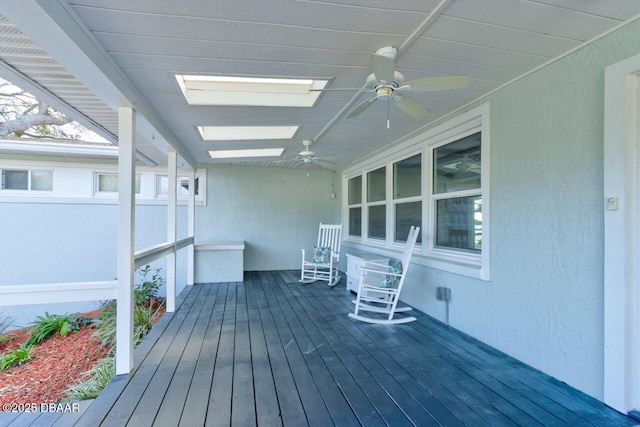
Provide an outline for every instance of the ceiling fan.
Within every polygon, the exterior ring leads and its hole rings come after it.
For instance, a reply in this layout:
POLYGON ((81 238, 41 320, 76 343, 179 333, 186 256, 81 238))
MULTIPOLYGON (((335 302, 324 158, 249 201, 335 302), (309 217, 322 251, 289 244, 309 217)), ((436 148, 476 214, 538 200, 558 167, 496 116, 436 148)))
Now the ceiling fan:
MULTIPOLYGON (((351 110, 345 117, 347 119, 356 118, 378 100, 387 100, 388 104, 392 103, 400 109, 415 118, 422 118, 428 114, 429 110, 416 99, 406 94, 408 92, 423 92, 463 88, 468 85, 469 79, 467 75, 450 75, 422 78, 405 82, 403 74, 395 69, 394 61, 397 54, 397 48, 393 46, 386 46, 377 50, 372 57, 372 73, 367 77, 365 89, 354 89, 375 93, 375 95, 361 103, 351 110)), ((389 119, 387 119, 387 127, 389 127, 389 119)))
POLYGON ((324 159, 336 157, 334 155, 324 156, 318 156, 310 148, 314 141, 309 140, 305 140, 301 142, 305 148, 295 157, 291 159, 274 160, 274 163, 293 162, 302 162, 306 164, 313 163, 323 167, 322 163, 333 165, 334 163, 324 159))

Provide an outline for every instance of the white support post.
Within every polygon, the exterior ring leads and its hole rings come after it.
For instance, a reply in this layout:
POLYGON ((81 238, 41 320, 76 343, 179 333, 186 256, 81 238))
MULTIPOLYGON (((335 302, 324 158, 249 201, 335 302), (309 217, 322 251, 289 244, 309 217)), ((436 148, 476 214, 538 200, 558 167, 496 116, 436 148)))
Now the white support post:
MULTIPOLYGON (((188 175, 189 182, 188 185, 189 192, 188 199, 188 236, 193 238, 195 231, 195 171, 191 170, 188 175)), ((195 240, 194 243, 188 246, 187 251, 188 261, 187 272, 188 276, 187 281, 188 285, 194 285, 195 269, 195 240)))
MULTIPOLYGON (((168 201, 167 224, 167 241, 171 243, 175 242, 177 238, 177 153, 171 149, 168 154, 168 201)), ((167 256, 167 272, 166 295, 166 312, 174 312, 176 303, 176 252, 174 251, 167 256)))
POLYGON ((119 200, 118 215, 117 295, 116 371, 116 375, 127 374, 133 369, 133 300, 134 268, 135 182, 135 111, 129 107, 119 107, 119 138, 118 183, 119 200))

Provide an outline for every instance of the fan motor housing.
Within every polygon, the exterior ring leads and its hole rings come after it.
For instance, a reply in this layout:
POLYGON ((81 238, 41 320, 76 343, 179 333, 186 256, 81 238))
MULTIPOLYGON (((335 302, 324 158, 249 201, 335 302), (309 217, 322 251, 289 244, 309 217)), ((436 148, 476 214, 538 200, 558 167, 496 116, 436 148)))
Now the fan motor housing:
POLYGON ((395 89, 401 85, 404 81, 404 75, 395 69, 394 74, 394 80, 390 84, 382 85, 376 78, 374 73, 371 73, 367 78, 366 83, 366 87, 371 90, 375 90, 381 87, 390 87, 395 89))

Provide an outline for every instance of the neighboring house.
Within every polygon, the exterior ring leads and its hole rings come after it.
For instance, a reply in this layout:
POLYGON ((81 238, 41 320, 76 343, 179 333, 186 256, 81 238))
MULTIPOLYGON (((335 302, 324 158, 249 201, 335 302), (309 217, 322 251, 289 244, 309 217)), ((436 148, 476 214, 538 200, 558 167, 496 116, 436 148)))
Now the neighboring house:
MULTIPOLYGON (((528 74, 464 107, 336 172, 244 166, 198 165, 201 178, 195 216, 195 241, 245 241, 244 270, 299 269, 300 248, 313 245, 319 222, 343 222, 344 253, 369 253, 398 256, 404 233, 410 224, 421 225, 423 232, 401 297, 406 303, 560 380, 623 411, 640 408, 640 298, 637 256, 640 188, 637 140, 639 133, 637 76, 640 72, 640 21, 636 20, 528 74), (449 307, 436 299, 436 286, 452 289, 449 307)), ((116 200, 104 194, 117 165, 112 161, 50 159, 35 155, 1 155, 0 170, 53 171, 52 178, 46 174, 31 175, 31 188, 0 191, 0 216, 3 228, 0 249, 0 285, 81 280, 112 280, 116 272, 116 200), (33 184, 52 185, 52 190, 38 190, 33 184)), ((140 166, 136 218, 136 246, 142 248, 165 240, 166 211, 161 206, 164 169, 140 166)), ((178 271, 178 286, 185 285, 186 272, 178 271)), ((186 224, 179 219, 179 236, 185 236, 186 224)))

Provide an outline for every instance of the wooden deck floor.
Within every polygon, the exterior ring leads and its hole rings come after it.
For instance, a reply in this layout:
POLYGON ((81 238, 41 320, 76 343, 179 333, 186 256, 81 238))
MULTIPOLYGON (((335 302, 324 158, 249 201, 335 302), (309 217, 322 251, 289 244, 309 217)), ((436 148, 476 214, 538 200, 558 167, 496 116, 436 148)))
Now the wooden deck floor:
POLYGON ((416 322, 393 326, 370 325, 352 320, 345 315, 353 308, 343 283, 333 288, 320 284, 300 285, 296 271, 246 273, 245 283, 195 285, 185 290, 180 297, 178 311, 164 316, 135 352, 135 371, 129 375, 116 377, 93 403, 83 405, 81 413, 58 415, 46 414, 0 418, 1 425, 120 426, 302 426, 306 425, 329 426, 378 426, 445 425, 449 426, 568 425, 631 426, 637 423, 597 401, 549 377, 418 312, 416 322))

